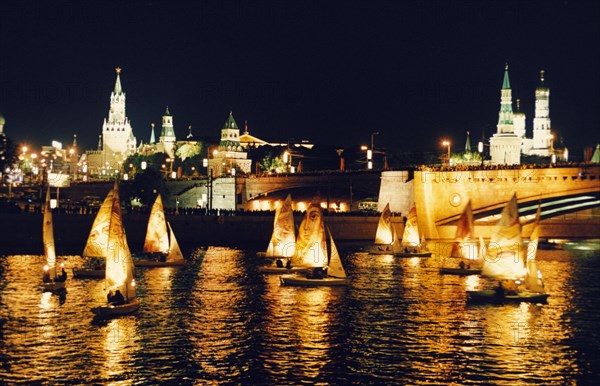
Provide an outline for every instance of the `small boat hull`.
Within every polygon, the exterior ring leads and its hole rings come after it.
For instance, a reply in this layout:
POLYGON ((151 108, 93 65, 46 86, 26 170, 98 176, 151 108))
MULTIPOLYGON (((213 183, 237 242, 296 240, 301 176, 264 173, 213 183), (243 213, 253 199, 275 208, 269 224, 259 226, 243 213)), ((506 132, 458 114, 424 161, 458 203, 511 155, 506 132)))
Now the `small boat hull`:
POLYGON ((393 254, 398 257, 416 257, 427 258, 432 256, 432 252, 413 252, 415 253, 407 252, 401 252, 393 254))
POLYGON ((392 255, 398 253, 394 251, 394 249, 393 245, 389 244, 376 244, 374 245, 370 245, 366 247, 365 246, 365 251, 371 254, 375 254, 392 255))
POLYGON ((123 315, 127 315, 135 312, 139 309, 140 301, 136 299, 121 305, 106 305, 98 307, 92 308, 91 310, 96 316, 98 318, 106 319, 123 315))
POLYGON ((304 277, 296 275, 287 275, 280 278, 282 285, 291 286, 312 287, 329 286, 327 287, 336 286, 344 286, 349 284, 349 280, 346 278, 341 278, 327 277, 320 279, 311 279, 304 277))
POLYGON ((177 261, 171 262, 165 261, 163 262, 150 260, 140 259, 134 261, 134 265, 137 267, 178 267, 183 266, 185 265, 185 261, 177 261))
POLYGON ((275 274, 287 274, 296 273, 307 272, 309 268, 303 267, 292 267, 289 269, 270 266, 262 266, 258 268, 260 273, 275 274))
POLYGON ((76 278, 94 278, 101 279, 105 277, 105 268, 99 269, 91 269, 83 268, 77 269, 79 268, 74 268, 72 269, 73 273, 73 277, 76 278))
POLYGON ((504 296, 500 296, 493 290, 483 290, 481 291, 467 291, 467 301, 471 303, 494 303, 494 304, 511 302, 516 303, 524 302, 539 303, 545 303, 550 294, 524 291, 514 295, 505 294, 504 296))
POLYGON ((65 287, 65 283, 64 281, 60 282, 58 281, 54 281, 56 282, 46 282, 42 283, 42 286, 43 292, 50 292, 57 293, 66 291, 65 287))
POLYGON ((464 275, 476 275, 481 274, 481 269, 471 269, 463 268, 465 269, 457 268, 450 268, 444 267, 439 269, 439 273, 442 274, 464 275))

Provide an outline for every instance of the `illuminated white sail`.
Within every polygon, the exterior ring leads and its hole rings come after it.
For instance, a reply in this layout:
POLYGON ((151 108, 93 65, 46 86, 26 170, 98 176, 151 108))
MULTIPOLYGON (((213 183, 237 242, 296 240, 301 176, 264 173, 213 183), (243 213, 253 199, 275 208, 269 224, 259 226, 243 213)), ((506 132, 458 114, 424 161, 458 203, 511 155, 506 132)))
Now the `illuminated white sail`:
POLYGON ((144 253, 160 253, 167 254, 169 251, 169 240, 166 223, 162 199, 159 193, 152 207, 148 223, 146 235, 143 250, 144 253))
POLYGON ((482 275, 502 279, 515 279, 524 278, 526 274, 525 265, 523 258, 525 253, 522 242, 521 229, 521 225, 519 219, 516 194, 511 199, 503 209, 500 219, 496 225, 486 252, 485 260, 482 269, 482 275))
POLYGON ((118 289, 127 299, 132 299, 136 297, 135 287, 135 283, 133 279, 133 263, 130 251, 127 243, 125 231, 123 225, 117 183, 113 190, 108 237, 108 253, 106 261, 106 267, 105 276, 108 289, 115 291, 118 289))
POLYGON ((170 239, 168 255, 166 259, 167 262, 179 262, 184 260, 184 258, 173 231, 170 224, 171 223, 167 223, 169 230, 170 239))
POLYGON ((418 248, 421 242, 419 232, 417 217, 416 207, 414 205, 410 211, 406 222, 402 239, 402 246, 412 248, 418 248))
POLYGON ((293 266, 322 267, 327 264, 326 242, 324 225, 321 208, 318 200, 314 200, 309 205, 306 211, 303 219, 300 225, 296 246, 296 254, 293 266))
POLYGON ((456 235, 455 236, 455 241, 452 246, 451 257, 455 257, 470 260, 476 260, 479 256, 479 249, 476 243, 472 242, 471 239, 474 235, 474 224, 471 203, 469 200, 457 223, 456 235))
POLYGON ((266 256, 273 257, 293 257, 296 251, 296 243, 291 195, 288 195, 280 207, 276 211, 272 236, 266 252, 266 256))
POLYGON ((100 208, 95 218, 82 255, 85 258, 95 257, 104 259, 107 255, 108 247, 108 236, 114 193, 112 189, 107 195, 100 208))
POLYGON ((327 232, 329 236, 331 247, 331 252, 327 271, 327 275, 332 277, 341 278, 346 278, 346 274, 340 259, 339 253, 332 237, 331 232, 327 228, 327 232))
POLYGON ((375 244, 383 244, 388 245, 397 242, 397 236, 394 228, 391 222, 392 215, 388 203, 385 207, 380 216, 376 233, 375 240, 375 244))
POLYGON ((532 232, 530 236, 530 241, 527 248, 526 265, 527 270, 526 287, 530 290, 536 292, 544 292, 544 289, 541 272, 538 268, 536 258, 537 252, 537 248, 539 241, 539 231, 540 207, 538 207, 536 218, 532 232))
POLYGON ((43 236, 44 254, 46 258, 47 268, 50 275, 50 279, 53 280, 56 275, 56 258, 55 245, 53 231, 53 224, 52 211, 50 205, 50 187, 48 187, 44 208, 43 221, 43 236))

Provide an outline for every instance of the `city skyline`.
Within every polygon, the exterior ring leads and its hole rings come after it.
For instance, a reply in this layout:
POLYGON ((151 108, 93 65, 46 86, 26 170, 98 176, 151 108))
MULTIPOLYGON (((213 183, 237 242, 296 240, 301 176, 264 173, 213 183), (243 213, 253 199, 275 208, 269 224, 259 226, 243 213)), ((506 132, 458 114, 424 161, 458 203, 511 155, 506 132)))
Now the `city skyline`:
POLYGON ((69 143, 76 132, 80 147, 94 149, 109 107, 109 97, 114 84, 114 67, 123 67, 122 80, 128 103, 127 111, 137 140, 148 141, 152 121, 159 127, 164 108, 169 105, 178 139, 186 136, 190 124, 195 135, 216 137, 230 110, 239 122, 248 121, 251 133, 261 138, 306 138, 316 143, 349 146, 370 141, 371 133, 378 132, 376 146, 402 151, 443 151, 441 140, 447 137, 456 149, 463 148, 467 130, 474 146, 484 130, 487 139, 496 132, 504 62, 509 62, 514 101, 521 99, 521 109, 527 116, 527 135, 531 137, 535 94, 540 69, 546 71, 546 82, 551 91, 550 110, 554 132, 576 156, 583 147, 596 145, 600 116, 594 107, 599 101, 599 60, 593 48, 598 45, 600 29, 593 21, 600 7, 592 2, 551 2, 446 5, 442 2, 398 4, 387 2, 349 4, 308 2, 247 4, 239 3, 119 3, 61 6, 11 4, 0 20, 0 46, 4 54, 0 62, 0 112, 6 119, 5 132, 17 142, 42 146, 54 139, 69 143))

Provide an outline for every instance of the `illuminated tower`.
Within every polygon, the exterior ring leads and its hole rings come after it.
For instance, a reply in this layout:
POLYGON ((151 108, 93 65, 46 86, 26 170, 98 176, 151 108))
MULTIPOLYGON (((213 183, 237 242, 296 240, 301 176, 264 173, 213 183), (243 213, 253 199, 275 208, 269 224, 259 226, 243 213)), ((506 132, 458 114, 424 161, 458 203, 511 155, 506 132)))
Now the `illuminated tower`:
POLYGON ((174 150, 176 139, 173 126, 173 118, 169 111, 167 106, 162 118, 162 129, 161 134, 159 138, 159 142, 162 146, 164 150, 170 157, 174 157, 174 150))
POLYGON ((123 160, 136 149, 136 140, 134 136, 130 122, 126 115, 126 96, 121 87, 120 75, 121 69, 116 67, 117 76, 115 86, 110 99, 110 108, 108 118, 104 120, 102 131, 103 149, 105 161, 112 165, 118 161, 123 160))
POLYGON ((150 140, 149 144, 154 144, 156 142, 155 137, 154 129, 155 125, 154 123, 151 123, 151 131, 150 140))
POLYGON ((551 122, 549 114, 549 98, 550 92, 549 88, 544 85, 544 73, 543 69, 540 73, 540 83, 535 92, 536 101, 535 104, 535 117, 533 123, 533 147, 530 152, 530 154, 542 156, 547 156, 551 155, 552 142, 551 127, 551 122))
POLYGON ((501 104, 499 114, 499 118, 497 126, 497 133, 493 135, 490 141, 490 150, 491 160, 493 164, 520 164, 521 142, 521 138, 515 134, 514 129, 512 102, 512 92, 510 85, 508 71, 508 64, 506 64, 503 82, 501 92, 501 104))

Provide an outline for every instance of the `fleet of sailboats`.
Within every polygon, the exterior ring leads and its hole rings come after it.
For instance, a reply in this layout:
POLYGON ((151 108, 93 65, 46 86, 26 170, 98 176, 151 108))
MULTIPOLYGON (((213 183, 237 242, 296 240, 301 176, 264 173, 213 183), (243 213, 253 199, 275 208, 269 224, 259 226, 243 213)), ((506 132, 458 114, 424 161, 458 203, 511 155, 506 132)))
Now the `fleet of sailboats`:
POLYGON ((479 245, 473 241, 474 235, 474 223, 471 204, 471 201, 469 200, 458 221, 455 238, 451 251, 450 258, 458 259, 459 262, 457 267, 444 267, 440 268, 440 273, 445 274, 472 275, 481 273, 481 269, 477 268, 480 264, 481 257, 480 252, 484 242, 481 239, 479 245))
MULTIPOLYGON (((486 250, 480 236, 479 247, 474 241, 473 213, 470 200, 466 205, 458 221, 451 256, 468 265, 441 268, 440 273, 477 274, 498 281, 498 287, 467 292, 467 301, 485 303, 516 302, 544 302, 550 296, 546 292, 536 258, 539 240, 540 205, 538 210, 528 246, 524 249, 516 193, 503 209, 486 250), (476 264, 483 260, 482 268, 471 268, 469 264, 476 264)), ((262 272, 288 273, 280 278, 282 285, 297 286, 342 286, 350 283, 330 231, 325 226, 319 200, 313 200, 305 213, 296 238, 295 233, 291 197, 288 195, 276 212, 273 233, 265 255, 290 262, 287 266, 260 267, 262 272)), ((118 186, 115 181, 114 188, 108 193, 95 219, 83 253, 84 258, 104 261, 104 275, 106 282, 108 304, 90 309, 97 317, 106 318, 133 313, 139 308, 140 302, 136 297, 133 260, 128 245, 122 220, 118 186)), ((380 216, 375 241, 372 252, 408 256, 430 256, 431 252, 423 249, 423 239, 419 232, 415 206, 411 208, 401 243, 391 222, 391 212, 388 203, 380 216)), ((144 248, 146 254, 164 257, 165 261, 139 260, 140 265, 153 266, 182 265, 185 261, 170 224, 165 219, 162 197, 158 195, 152 209, 148 223, 144 248)), ((48 188, 43 215, 43 240, 46 263, 44 267, 43 290, 52 292, 65 291, 65 276, 57 273, 50 194, 48 188)), ((86 269, 73 270, 79 277, 86 269)), ((97 268, 87 269, 96 272, 97 268)))
POLYGON ((536 258, 537 250, 537 243, 539 239, 539 209, 531 238, 529 251, 523 247, 521 228, 518 212, 516 193, 507 204, 502 211, 500 219, 496 225, 485 256, 481 275, 498 281, 498 286, 494 289, 475 291, 467 291, 467 300, 471 302, 483 302, 494 303, 511 301, 516 302, 544 302, 549 296, 543 289, 543 284, 541 280, 541 274, 537 268, 536 258))
POLYGON ((170 224, 166 221, 162 199, 160 193, 153 204, 148 222, 146 235, 143 248, 144 258, 136 259, 135 266, 142 267, 153 267, 182 266, 185 264, 185 260, 170 224))
POLYGON ((107 235, 106 263, 105 270, 106 289, 110 291, 108 298, 108 304, 92 308, 91 311, 99 318, 106 318, 133 313, 139 308, 140 303, 136 296, 135 281, 133 275, 134 268, 131 253, 129 249, 123 224, 117 182, 115 182, 115 186, 107 198, 111 198, 110 216, 107 235))
POLYGON ((44 270, 42 286, 44 291, 49 291, 55 293, 65 291, 65 285, 66 275, 58 275, 56 264, 56 256, 54 236, 52 211, 50 204, 50 187, 48 187, 43 212, 43 239, 44 255, 46 260, 46 264, 43 268, 44 270))

